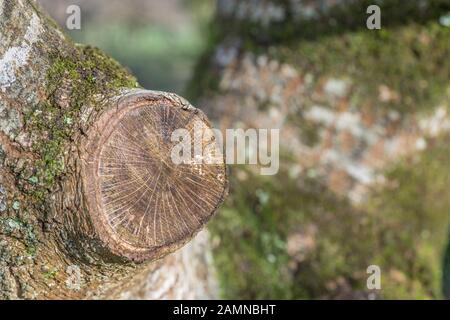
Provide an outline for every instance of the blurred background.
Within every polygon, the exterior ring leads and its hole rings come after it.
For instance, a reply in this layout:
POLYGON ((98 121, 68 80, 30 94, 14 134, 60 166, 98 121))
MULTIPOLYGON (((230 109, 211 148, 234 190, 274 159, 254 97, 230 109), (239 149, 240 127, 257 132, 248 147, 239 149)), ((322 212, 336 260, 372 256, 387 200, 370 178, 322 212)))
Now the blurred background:
POLYGON ((219 128, 280 128, 280 172, 273 176, 261 176, 257 167, 243 165, 230 167, 230 195, 218 214, 208 226, 222 298, 325 299, 438 299, 450 297, 450 251, 449 247, 450 181, 450 4, 447 0, 317 0, 168 0, 164 1, 74 0, 38 0, 76 42, 98 46, 132 71, 144 88, 171 91, 186 96, 198 107, 204 110, 219 128), (66 10, 71 3, 81 7, 81 30, 65 29, 66 10), (381 9, 381 30, 370 30, 366 27, 367 7, 376 3, 381 9), (373 264, 381 270, 381 289, 367 287, 367 268, 373 264))
POLYGON ((132 71, 143 87, 159 90, 166 90, 180 93, 191 76, 193 67, 206 44, 208 34, 207 23, 212 15, 214 5, 213 0, 178 0, 156 1, 136 0, 130 1, 110 0, 98 0, 94 1, 84 0, 63 1, 43 0, 40 3, 76 42, 97 46, 113 57, 132 71), (67 30, 66 25, 66 20, 69 15, 66 11, 69 5, 78 5, 81 10, 81 30, 67 30))

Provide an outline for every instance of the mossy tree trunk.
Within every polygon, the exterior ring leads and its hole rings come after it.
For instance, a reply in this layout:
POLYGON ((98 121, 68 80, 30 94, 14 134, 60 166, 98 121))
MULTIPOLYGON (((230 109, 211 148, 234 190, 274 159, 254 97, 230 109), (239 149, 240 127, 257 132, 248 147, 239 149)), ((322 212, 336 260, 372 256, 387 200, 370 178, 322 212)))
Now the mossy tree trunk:
POLYGON ((34 1, 1 0, 0 6, 0 298, 23 298, 208 297, 211 279, 204 236, 175 255, 159 260, 189 242, 210 218, 223 199, 226 187, 225 165, 174 164, 171 160, 171 132, 179 127, 192 131, 194 122, 199 121, 209 126, 206 117, 182 98, 170 93, 141 90, 135 78, 114 61, 96 49, 73 44, 38 7, 34 1), (194 283, 200 293, 196 297, 194 283))
MULTIPOLYGON (((189 92, 221 128, 280 128, 280 171, 276 176, 262 177, 249 167, 232 167, 230 178, 233 192, 222 215, 209 228, 221 244, 214 259, 220 266, 220 276, 226 297, 257 298, 441 298, 442 249, 447 241, 450 206, 448 187, 449 136, 450 92, 449 2, 445 0, 321 0, 313 1, 291 0, 218 0, 218 11, 211 28, 210 47, 200 62, 189 92), (368 290, 366 269, 371 263, 380 266, 382 274, 382 290, 368 290), (369 30, 366 25, 368 5, 377 4, 381 10, 381 29, 369 30)), ((444 280, 448 283, 449 263, 444 280)))

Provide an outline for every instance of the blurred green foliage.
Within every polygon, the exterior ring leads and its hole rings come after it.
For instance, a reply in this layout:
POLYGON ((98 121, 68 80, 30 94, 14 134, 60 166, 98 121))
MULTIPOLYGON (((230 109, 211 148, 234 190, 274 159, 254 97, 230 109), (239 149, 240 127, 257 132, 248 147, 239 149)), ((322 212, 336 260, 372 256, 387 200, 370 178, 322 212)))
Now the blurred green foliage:
POLYGON ((109 24, 97 23, 93 18, 85 22, 82 29, 69 32, 71 36, 78 42, 88 44, 93 44, 103 50, 132 71, 142 86, 149 89, 170 91, 181 93, 186 83, 190 78, 193 67, 206 44, 205 37, 207 33, 206 21, 210 19, 213 9, 213 2, 209 0, 185 0, 183 4, 190 16, 187 23, 183 25, 167 26, 149 21, 145 23, 130 21, 120 21, 109 24))

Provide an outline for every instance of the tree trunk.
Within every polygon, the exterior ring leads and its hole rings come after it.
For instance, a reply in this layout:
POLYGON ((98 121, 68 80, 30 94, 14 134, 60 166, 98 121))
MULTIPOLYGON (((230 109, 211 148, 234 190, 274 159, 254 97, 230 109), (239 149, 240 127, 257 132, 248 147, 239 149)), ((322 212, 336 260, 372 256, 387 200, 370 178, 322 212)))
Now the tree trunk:
MULTIPOLYGON (((442 252, 447 244, 450 204, 447 184, 450 134, 450 30, 448 26, 449 1, 441 0, 315 0, 219 0, 206 54, 199 64, 189 93, 220 128, 259 128, 280 129, 280 170, 275 176, 263 177, 250 166, 232 167, 230 178, 231 193, 226 211, 211 224, 210 229, 220 246, 215 253, 222 290, 226 298, 261 299, 385 298, 390 299, 441 298, 441 267, 442 252), (382 290, 368 290, 366 269, 372 264, 379 265, 382 276, 382 290), (368 30, 366 22, 371 15, 367 13, 368 5, 379 5, 381 12, 381 29, 368 30)), ((450 248, 443 278, 450 296, 450 248)))
MULTIPOLYGON (((123 297, 162 298, 209 297, 214 284, 209 270, 205 234, 177 254, 158 260, 181 247, 193 238, 215 212, 226 192, 226 170, 223 162, 217 165, 185 164, 175 165, 171 159, 173 129, 183 128, 191 132, 196 121, 210 126, 203 113, 175 94, 140 89, 135 79, 119 65, 97 49, 75 45, 57 28, 55 23, 42 13, 34 1, 0 0, 0 291, 0 298, 116 298, 123 297), (193 291, 196 277, 201 278, 193 291)), ((203 139, 202 146, 210 142, 203 139)))

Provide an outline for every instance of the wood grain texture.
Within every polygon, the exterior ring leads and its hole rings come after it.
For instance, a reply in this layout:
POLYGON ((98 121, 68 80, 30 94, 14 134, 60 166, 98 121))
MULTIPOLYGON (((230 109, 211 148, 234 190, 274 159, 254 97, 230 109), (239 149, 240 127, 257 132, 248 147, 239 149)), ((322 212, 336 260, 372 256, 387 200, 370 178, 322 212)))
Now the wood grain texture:
MULTIPOLYGON (((176 249, 192 238, 210 218, 223 200, 226 190, 226 168, 222 158, 219 164, 191 163, 174 164, 171 158, 171 152, 176 143, 171 141, 172 132, 177 129, 186 129, 190 136, 192 148, 194 148, 194 124, 200 122, 210 128, 209 124, 202 112, 188 104, 176 95, 151 91, 138 90, 128 95, 119 101, 117 107, 102 115, 88 136, 84 155, 83 178, 87 203, 94 226, 101 239, 111 250, 114 254, 136 261, 158 258, 176 249)), ((203 147, 211 143, 205 134, 201 143, 203 147)))

